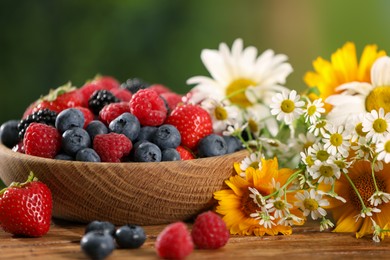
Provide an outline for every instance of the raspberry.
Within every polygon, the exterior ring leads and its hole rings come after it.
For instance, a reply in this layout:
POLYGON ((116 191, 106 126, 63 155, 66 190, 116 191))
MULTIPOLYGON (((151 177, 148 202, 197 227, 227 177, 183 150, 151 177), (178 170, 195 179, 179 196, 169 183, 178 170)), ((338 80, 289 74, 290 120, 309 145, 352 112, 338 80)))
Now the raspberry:
POLYGON ((47 158, 54 158, 59 151, 61 146, 61 137, 57 129, 52 126, 40 123, 32 123, 27 127, 23 141, 23 144, 26 154, 47 158))
POLYGON ((93 143, 93 149, 97 152, 100 157, 102 162, 121 162, 121 159, 129 154, 132 147, 132 143, 126 136, 122 134, 112 133, 102 134, 95 136, 93 143))
POLYGON ((187 256, 193 251, 194 246, 189 232, 186 226, 183 222, 177 222, 167 226, 158 236, 155 243, 156 250, 159 257, 167 259, 183 259, 187 256))
POLYGON ((229 232, 224 221, 215 213, 211 211, 207 211, 197 216, 192 229, 191 235, 195 245, 200 249, 217 249, 224 246, 228 242, 229 238, 229 232))
POLYGON ((99 119, 104 123, 107 125, 116 118, 126 112, 130 112, 129 102, 120 102, 118 103, 112 103, 105 106, 103 108, 99 113, 99 119))
POLYGON ((83 126, 83 128, 86 128, 89 123, 94 120, 94 115, 91 110, 87 109, 89 108, 81 107, 76 107, 74 108, 79 110, 83 113, 85 121, 85 122, 83 126))
POLYGON ((193 150, 197 145, 200 140, 213 132, 211 118, 207 111, 197 105, 187 104, 176 107, 171 114, 167 119, 165 123, 173 125, 179 130, 182 139, 181 144, 193 150))
POLYGON ((164 93, 160 94, 161 97, 165 99, 168 105, 170 111, 174 110, 179 103, 182 102, 182 96, 178 94, 172 92, 170 93, 164 93))
POLYGON ((181 158, 181 160, 190 160, 195 159, 194 155, 193 154, 190 150, 185 148, 185 147, 179 145, 176 149, 179 153, 181 158))
POLYGON ((143 126, 157 126, 163 124, 166 118, 167 114, 167 109, 163 100, 155 91, 147 89, 142 89, 135 93, 130 102, 130 112, 135 115, 143 126))
POLYGON ((148 89, 156 91, 159 94, 172 92, 169 88, 161 84, 153 84, 148 87, 148 89))
POLYGON ((111 90, 112 94, 116 97, 122 101, 127 102, 131 101, 132 93, 126 89, 120 88, 118 88, 116 89, 111 90))

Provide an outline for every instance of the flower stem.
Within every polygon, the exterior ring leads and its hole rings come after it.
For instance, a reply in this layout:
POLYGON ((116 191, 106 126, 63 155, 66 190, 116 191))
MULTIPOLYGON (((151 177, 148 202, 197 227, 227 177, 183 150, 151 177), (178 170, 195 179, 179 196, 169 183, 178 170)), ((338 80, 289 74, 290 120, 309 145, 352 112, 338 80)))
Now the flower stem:
POLYGON ((357 189, 356 187, 350 178, 345 172, 344 174, 345 176, 349 182, 351 186, 357 195, 362 206, 362 210, 365 210, 366 208, 365 204, 362 198, 360 193, 357 189))
POLYGON ((372 176, 374 184, 376 191, 377 192, 379 192, 379 188, 378 188, 375 175, 374 166, 377 159, 377 156, 375 156, 371 164, 371 168, 372 176))
POLYGON ((288 186, 289 185, 297 178, 298 174, 302 172, 302 169, 299 170, 295 172, 291 175, 290 176, 287 180, 285 184, 278 190, 277 190, 270 194, 266 196, 264 196, 265 201, 266 199, 270 198, 280 192, 278 191, 281 190, 285 190, 288 186))

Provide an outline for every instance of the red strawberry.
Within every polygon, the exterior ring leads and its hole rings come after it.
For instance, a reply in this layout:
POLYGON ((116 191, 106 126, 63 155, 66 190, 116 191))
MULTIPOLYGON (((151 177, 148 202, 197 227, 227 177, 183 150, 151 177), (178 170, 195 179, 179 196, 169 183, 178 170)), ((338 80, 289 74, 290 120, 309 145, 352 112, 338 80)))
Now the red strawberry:
POLYGON ((192 232, 191 233, 193 241, 196 246, 201 249, 217 249, 224 246, 228 242, 230 235, 225 223, 217 214, 211 211, 208 211, 198 215, 196 219, 192 228, 192 232))
POLYGON ((166 118, 167 114, 167 109, 163 100, 158 94, 158 93, 152 90, 148 89, 141 89, 134 94, 130 102, 130 112, 137 117, 140 122, 142 126, 157 126, 163 124, 166 118))
POLYGON ((130 112, 129 102, 120 102, 118 103, 112 103, 105 106, 103 108, 99 113, 99 119, 104 123, 108 126, 110 122, 119 116, 126 112, 130 112))
POLYGON ((193 150, 197 145, 200 140, 213 132, 212 125, 212 121, 209 113, 198 105, 185 104, 177 107, 171 112, 171 115, 167 118, 166 123, 173 125, 178 129, 181 135, 182 140, 181 144, 193 150))
POLYGON ((51 126, 45 124, 39 123, 31 123, 27 128, 24 137, 23 142, 25 153, 29 155, 37 156, 47 158, 54 158, 58 153, 60 149, 61 145, 61 137, 57 129, 51 126))
POLYGON ((155 243, 155 247, 159 256, 160 257, 166 259, 183 259, 187 256, 193 251, 194 246, 189 232, 186 226, 183 222, 177 222, 167 226, 158 236, 155 243))
POLYGON ((154 84, 150 86, 149 85, 148 89, 156 91, 159 94, 172 92, 169 88, 161 84, 154 84))
POLYGON ((179 145, 176 149, 179 153, 181 158, 181 160, 190 160, 195 159, 194 155, 193 154, 190 150, 185 148, 185 147, 179 145))
POLYGON ((90 96, 97 90, 103 90, 101 89, 109 90, 116 89, 120 86, 119 82, 115 79, 111 77, 107 76, 96 76, 93 80, 86 82, 79 90, 84 100, 84 106, 87 107, 90 96))
POLYGON ((44 235, 49 231, 52 214, 52 196, 48 187, 44 183, 37 181, 32 172, 25 183, 13 183, 7 188, 0 191, 0 226, 7 232, 16 235, 20 235, 34 237, 39 237, 44 235))
POLYGON ((121 87, 120 86, 120 83, 114 78, 110 76, 102 76, 98 75, 91 81, 94 83, 100 85, 105 89, 110 90, 121 87))
POLYGON ((165 99, 167 103, 169 108, 171 111, 175 109, 178 104, 182 102, 182 96, 176 93, 171 92, 169 93, 163 93, 159 95, 165 99))
POLYGON ((111 90, 112 94, 119 99, 124 102, 128 102, 130 101, 132 97, 132 93, 126 89, 124 88, 116 88, 111 90))
POLYGON ((89 123, 93 120, 94 120, 95 117, 91 110, 87 109, 89 108, 83 107, 74 107, 79 110, 83 113, 85 120, 85 122, 83 128, 86 128, 89 123))
POLYGON ((102 162, 121 162, 121 158, 122 159, 129 154, 132 147, 132 142, 126 136, 122 134, 112 133, 104 134, 96 135, 93 141, 93 149, 97 152, 100 157, 102 162))

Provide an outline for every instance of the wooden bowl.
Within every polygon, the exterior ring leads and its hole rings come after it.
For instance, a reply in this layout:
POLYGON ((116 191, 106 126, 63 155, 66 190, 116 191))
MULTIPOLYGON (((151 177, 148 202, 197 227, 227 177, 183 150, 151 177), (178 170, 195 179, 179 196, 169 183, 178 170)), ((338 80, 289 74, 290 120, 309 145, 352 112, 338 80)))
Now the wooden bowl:
POLYGON ((140 225, 164 224, 191 218, 199 213, 208 209, 213 205, 213 192, 221 189, 224 185, 224 181, 234 173, 233 163, 241 161, 248 152, 242 151, 227 155, 186 161, 161 162, 157 163, 94 163, 65 161, 48 159, 17 153, 0 144, 0 177, 7 186, 13 181, 22 182, 26 180, 29 172, 33 171, 40 181, 44 182, 51 190, 53 198, 53 217, 74 221, 87 223, 93 220, 106 220, 118 225, 130 223, 140 225))

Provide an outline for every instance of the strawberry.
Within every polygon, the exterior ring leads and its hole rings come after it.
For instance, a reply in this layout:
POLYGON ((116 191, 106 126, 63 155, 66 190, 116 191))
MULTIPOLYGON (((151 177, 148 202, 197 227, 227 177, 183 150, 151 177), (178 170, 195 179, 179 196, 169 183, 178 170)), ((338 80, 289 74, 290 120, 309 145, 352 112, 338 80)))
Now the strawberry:
POLYGON ((161 97, 165 99, 168 105, 170 111, 174 110, 178 104, 182 102, 182 96, 178 94, 171 92, 166 92, 168 93, 164 93, 160 94, 161 97))
POLYGON ((195 159, 195 158, 192 152, 188 149, 184 147, 179 145, 176 149, 179 153, 181 158, 181 160, 190 160, 195 159))
POLYGON ((49 231, 52 214, 52 197, 51 192, 45 184, 37 180, 32 172, 25 183, 13 183, 7 188, 0 191, 0 226, 7 232, 16 235, 20 235, 32 237, 39 237, 44 235, 49 231))
POLYGON ((165 123, 173 125, 179 130, 182 139, 181 144, 187 147, 192 150, 195 149, 199 141, 204 137, 212 133, 213 131, 211 118, 208 112, 199 106, 190 104, 185 104, 175 108, 168 117, 165 123))
POLYGON ((54 90, 50 90, 49 94, 45 96, 38 100, 28 107, 24 114, 24 118, 30 114, 35 112, 46 108, 50 110, 58 113, 68 108, 79 106, 83 106, 83 97, 79 92, 76 87, 72 87, 70 82, 65 85, 58 88, 54 90))
POLYGON ((132 147, 132 142, 126 136, 122 134, 113 133, 103 134, 96 135, 93 141, 93 149, 97 152, 100 157, 102 162, 121 162, 121 158, 122 159, 129 154, 132 147))
POLYGON ((129 102, 120 102, 118 103, 112 103, 105 106, 103 108, 99 113, 99 119, 104 123, 108 126, 110 122, 122 114, 126 112, 130 112, 129 102))
POLYGON ((24 136, 23 143, 24 149, 26 154, 36 156, 47 158, 54 158, 58 153, 60 149, 61 145, 61 137, 57 129, 52 126, 40 123, 31 123, 27 128, 24 136))

